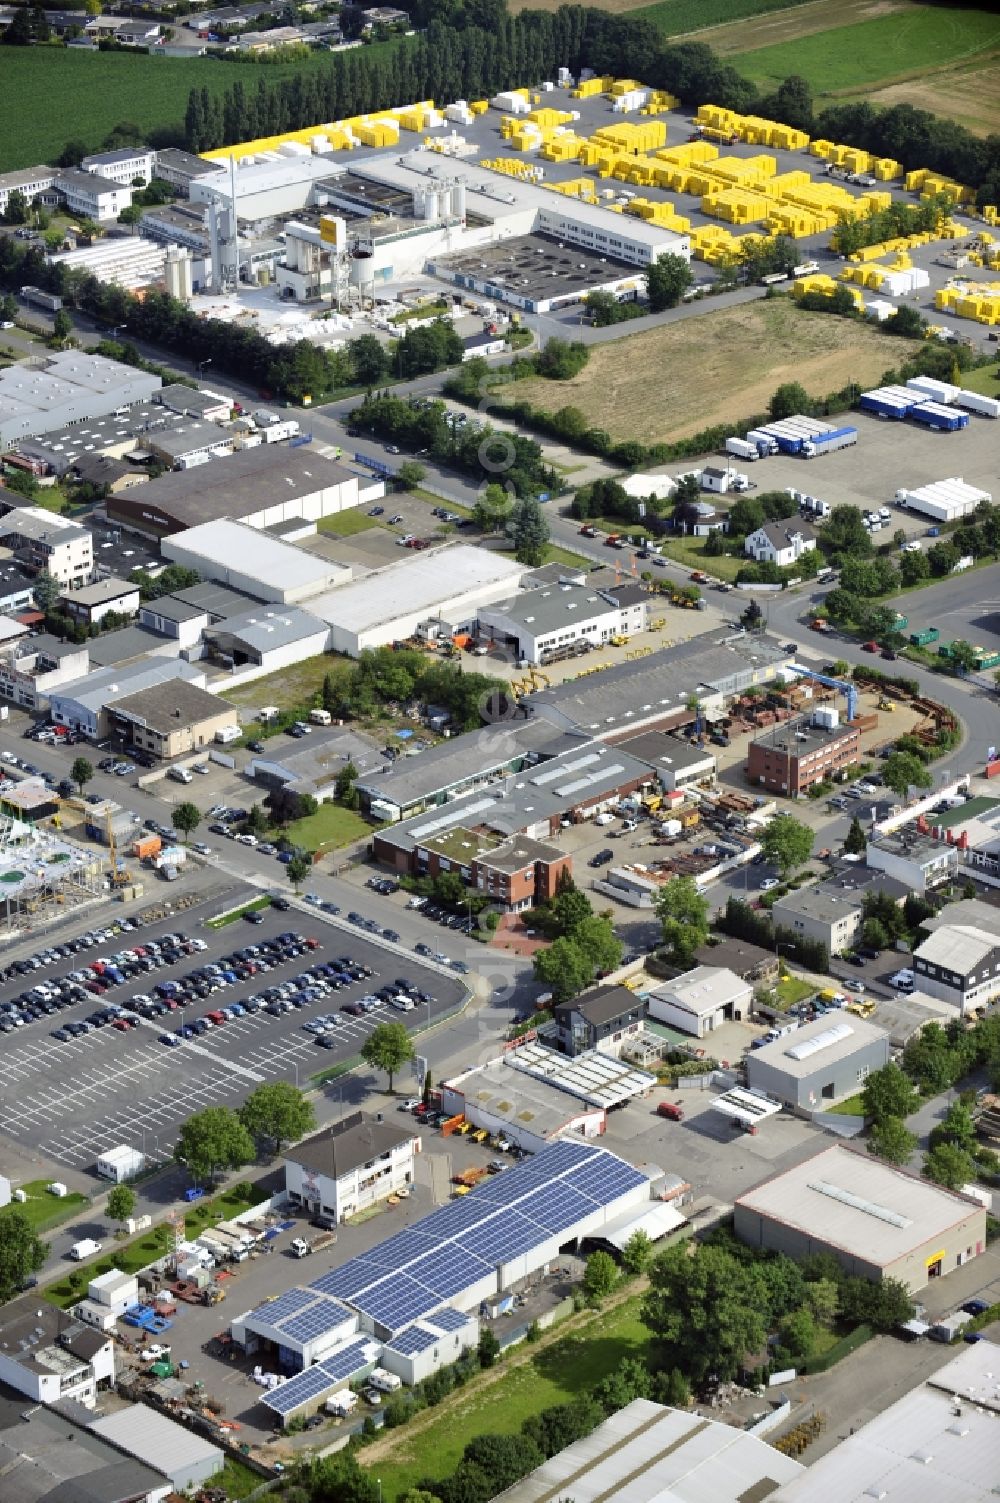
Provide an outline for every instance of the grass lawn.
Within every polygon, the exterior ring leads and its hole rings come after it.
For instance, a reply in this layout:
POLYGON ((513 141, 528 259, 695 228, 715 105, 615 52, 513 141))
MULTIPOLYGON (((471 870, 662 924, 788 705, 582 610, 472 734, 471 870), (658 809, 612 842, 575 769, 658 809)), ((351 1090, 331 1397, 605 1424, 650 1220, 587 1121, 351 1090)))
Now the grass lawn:
POLYGON ((185 1223, 186 1235, 190 1238, 195 1238, 208 1226, 223 1220, 228 1220, 259 1203, 261 1196, 249 1182, 241 1182, 213 1198, 196 1202, 190 1210, 185 1213, 185 1223))
POLYGON ((699 570, 732 583, 746 560, 729 555, 712 556, 705 553, 706 538, 689 537, 664 539, 662 545, 663 554, 693 571, 699 570))
POLYGON ((264 1479, 249 1467, 232 1457, 227 1457, 223 1469, 211 1478, 211 1487, 221 1489, 229 1500, 240 1500, 248 1496, 263 1484, 264 1479))
POLYGON ((0 1210, 0 1217, 12 1210, 20 1211, 27 1219, 35 1231, 41 1234, 48 1228, 59 1224, 88 1204, 88 1197, 78 1192, 71 1192, 60 1198, 49 1192, 47 1186, 51 1181, 42 1179, 27 1182, 20 1186, 28 1198, 25 1202, 14 1201, 0 1210))
POLYGON ((961 383, 964 388, 988 396, 1000 398, 1000 362, 985 366, 972 371, 961 373, 961 383))
POLYGON ((353 508, 322 518, 317 523, 317 528, 321 532, 343 537, 351 536, 366 531, 379 525, 378 519, 369 516, 366 512, 353 508))
MULTIPOLYGON (((626 1357, 642 1355, 650 1340, 650 1333, 639 1318, 639 1299, 631 1299, 612 1311, 595 1313, 581 1327, 486 1385, 477 1379, 432 1412, 430 1422, 421 1427, 420 1420, 393 1434, 391 1460, 370 1457, 367 1451, 359 1452, 359 1462, 380 1478, 384 1503, 392 1503, 425 1478, 439 1479, 454 1470, 468 1441, 484 1433, 515 1434, 526 1418, 547 1407, 569 1401, 615 1370, 626 1357)), ((515 1348, 519 1356, 527 1349, 515 1348)))
POLYGON ((815 984, 797 976, 787 976, 782 978, 774 989, 783 1007, 788 1008, 815 994, 816 990, 815 984))
MULTIPOLYGON (((857 20, 833 11, 829 28, 796 38, 794 45, 794 71, 806 79, 819 97, 858 95, 880 87, 918 80, 956 64, 963 70, 1000 57, 1000 34, 995 16, 982 9, 910 5, 892 8, 890 14, 859 13, 857 20)), ((787 39, 739 53, 738 70, 766 89, 775 87, 788 72, 790 52, 787 39)), ((787 17, 787 25, 794 26, 795 16, 787 17)))
MULTIPOLYGON (((653 0, 602 0, 601 9, 615 15, 642 10, 643 16, 671 36, 698 30, 803 4, 807 0, 653 0)), ((565 0, 514 0, 510 7, 512 12, 528 9, 554 12, 565 0)))
POLYGON ((559 563, 573 569, 581 569, 587 571, 600 567, 600 565, 591 560, 555 544, 550 543, 546 545, 544 563, 559 563))
MULTIPOLYGON (((254 63, 220 62, 207 58, 172 58, 126 53, 84 53, 59 46, 24 48, 5 58, 3 72, 4 129, 0 134, 0 172, 56 159, 70 137, 83 141, 91 152, 99 149, 116 124, 123 121, 136 122, 145 136, 156 127, 176 127, 181 145, 186 106, 191 88, 205 88, 216 98, 240 81, 252 94, 263 77, 270 86, 282 80, 320 73, 338 65, 323 51, 304 59, 262 68, 254 63)), ((379 44, 385 52, 398 43, 379 44)))
POLYGON ((849 1097, 837 1104, 826 1109, 836 1114, 864 1117, 863 1095, 859 1093, 849 1097))
POLYGON ((270 901, 268 897, 262 896, 253 899, 232 910, 206 921, 206 927, 213 929, 221 929, 243 918, 246 913, 264 909, 270 907, 270 901))
POLYGON ((70 1276, 45 1288, 44 1295, 46 1300, 62 1308, 66 1308, 80 1299, 92 1279, 114 1269, 127 1273, 135 1273, 160 1257, 173 1246, 173 1234, 170 1226, 160 1225, 130 1241, 105 1243, 105 1252, 97 1259, 78 1265, 70 1276))
POLYGON ((358 813, 333 803, 323 803, 315 813, 293 823, 286 828, 285 835, 295 844, 311 851, 326 848, 342 847, 366 836, 371 832, 372 827, 366 819, 358 813))
POLYGON ((710 426, 734 423, 764 413, 777 385, 798 380, 811 396, 824 396, 852 382, 878 381, 884 371, 916 351, 919 342, 902 341, 863 325, 799 309, 789 298, 781 297, 715 310, 695 319, 663 326, 591 348, 589 363, 579 375, 560 384, 557 402, 550 381, 532 377, 497 389, 499 417, 504 403, 525 400, 546 410, 562 404, 580 408, 588 423, 608 430, 615 441, 633 438, 648 444, 691 436, 710 426))
MULTIPOLYGON (((315 696, 321 692, 324 678, 338 660, 326 654, 321 654, 231 690, 227 690, 227 698, 242 708, 275 705, 280 709, 298 709, 313 705, 315 696)), ((260 734, 260 728, 254 725, 253 734, 260 734)))

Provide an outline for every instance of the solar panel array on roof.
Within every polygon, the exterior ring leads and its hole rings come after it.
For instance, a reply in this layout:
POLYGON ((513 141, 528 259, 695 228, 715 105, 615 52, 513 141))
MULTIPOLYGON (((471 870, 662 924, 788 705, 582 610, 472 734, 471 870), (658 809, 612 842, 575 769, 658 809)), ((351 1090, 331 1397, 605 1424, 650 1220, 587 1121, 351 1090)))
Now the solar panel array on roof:
POLYGON ((342 1300, 388 1330, 398 1330, 432 1314, 437 1307, 509 1262, 563 1232, 606 1204, 648 1183, 645 1176, 604 1149, 583 1143, 559 1142, 477 1188, 471 1196, 440 1208, 406 1231, 322 1276, 311 1287, 342 1300))
POLYGON ((321 1336, 347 1321, 355 1319, 352 1313, 340 1302, 312 1289, 313 1300, 311 1304, 292 1314, 284 1316, 278 1322, 272 1322, 285 1338, 304 1344, 321 1336))
POLYGON ((433 1324, 445 1332, 454 1332, 463 1328, 472 1317, 453 1308, 447 1306, 442 1309, 435 1311, 432 1320, 433 1324))
POLYGON ((255 1313, 268 1323, 277 1326, 284 1318, 292 1316, 315 1301, 317 1292, 313 1289, 300 1287, 291 1290, 263 1304, 255 1313))
POLYGON ((263 1396, 263 1402, 279 1414, 285 1415, 320 1395, 337 1384, 348 1381, 374 1362, 378 1347, 369 1340, 359 1340, 351 1343, 322 1361, 292 1377, 263 1396))
POLYGON ((440 1336, 423 1325, 415 1325, 407 1328, 394 1336, 391 1343, 394 1350, 406 1356, 412 1356, 430 1348, 440 1340, 440 1336))

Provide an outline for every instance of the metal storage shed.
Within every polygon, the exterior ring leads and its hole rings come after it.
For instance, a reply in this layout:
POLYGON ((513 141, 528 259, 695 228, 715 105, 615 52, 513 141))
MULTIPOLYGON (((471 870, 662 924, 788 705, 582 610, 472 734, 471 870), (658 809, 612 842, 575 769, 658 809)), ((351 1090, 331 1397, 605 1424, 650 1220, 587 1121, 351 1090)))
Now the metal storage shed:
POLYGON ((145 1405, 134 1405, 124 1410, 95 1418, 89 1429, 131 1455, 139 1458, 168 1477, 176 1490, 187 1490, 200 1486, 222 1469, 225 1455, 221 1448, 145 1405))

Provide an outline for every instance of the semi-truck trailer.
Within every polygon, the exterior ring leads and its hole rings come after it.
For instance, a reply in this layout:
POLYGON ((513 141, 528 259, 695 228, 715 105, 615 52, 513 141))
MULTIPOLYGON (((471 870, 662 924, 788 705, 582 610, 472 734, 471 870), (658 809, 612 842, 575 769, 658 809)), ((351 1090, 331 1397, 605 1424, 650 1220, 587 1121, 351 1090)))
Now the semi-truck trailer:
POLYGON ((802 453, 805 458, 819 457, 856 444, 858 437, 857 429, 853 427, 844 427, 808 440, 803 446, 802 453))
POLYGON ((745 439, 734 436, 726 439, 724 452, 750 462, 756 461, 760 456, 757 445, 745 439))

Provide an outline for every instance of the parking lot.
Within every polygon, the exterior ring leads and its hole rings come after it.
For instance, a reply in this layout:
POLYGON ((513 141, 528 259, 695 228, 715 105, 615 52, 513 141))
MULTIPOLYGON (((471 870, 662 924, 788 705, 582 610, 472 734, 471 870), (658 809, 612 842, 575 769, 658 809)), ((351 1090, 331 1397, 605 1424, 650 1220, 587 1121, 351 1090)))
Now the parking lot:
MULTIPOLYGON (((262 1082, 280 1077, 304 1086, 312 1075, 356 1055, 379 1020, 401 1021, 410 1028, 424 1025, 461 1002, 465 983, 411 956, 404 957, 319 915, 265 910, 259 925, 239 921, 214 931, 190 915, 102 940, 82 953, 0 983, 0 1007, 39 984, 91 966, 96 960, 180 931, 206 947, 120 983, 5 1032, 0 1109, 9 1136, 79 1171, 89 1169, 100 1150, 123 1141, 159 1158, 169 1156, 179 1124, 193 1112, 211 1104, 236 1104, 262 1082), (154 991, 252 945, 262 946, 288 930, 316 940, 318 945, 235 981, 221 980, 213 994, 171 1009, 154 991), (263 998, 259 1010, 235 1015, 173 1045, 161 1041, 221 1008, 243 1007, 247 1001, 344 955, 372 972, 272 1016, 263 998), (400 978, 430 999, 404 1012, 384 1004, 357 1017, 343 1010, 400 978), (121 1008, 135 1023, 120 1030, 112 1021, 62 1040, 52 1037, 107 1007, 121 1008), (319 1015, 330 1015, 330 1047, 319 1047, 316 1034, 303 1028, 319 1015), (163 1010, 145 1017, 127 1007, 141 994, 163 1010)), ((231 902, 257 894, 233 892, 231 902)))

